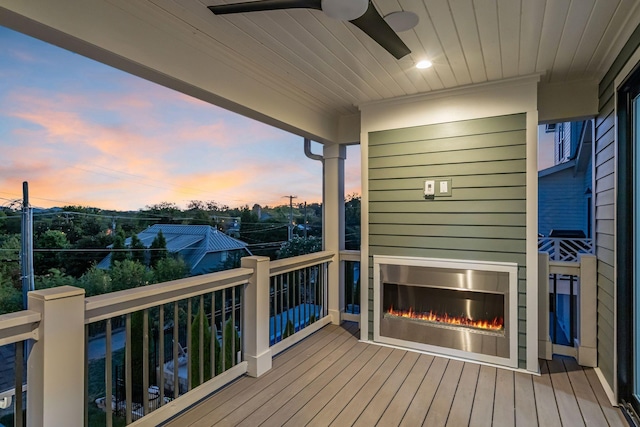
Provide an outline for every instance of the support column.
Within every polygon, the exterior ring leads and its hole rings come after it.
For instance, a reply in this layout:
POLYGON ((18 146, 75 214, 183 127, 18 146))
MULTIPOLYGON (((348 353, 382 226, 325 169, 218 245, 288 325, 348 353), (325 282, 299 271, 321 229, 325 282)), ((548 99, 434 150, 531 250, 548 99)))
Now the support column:
POLYGON ((549 254, 541 251, 538 255, 538 320, 539 324, 538 331, 538 357, 547 360, 552 360, 552 345, 549 333, 549 315, 550 311, 549 302, 549 254))
MULTIPOLYGON (((344 201, 344 163, 346 156, 346 146, 336 144, 332 145, 325 145, 323 154, 324 160, 324 172, 323 229, 323 249, 335 253, 339 258, 339 252, 345 248, 345 241, 344 234, 345 224, 344 201)), ((344 309, 344 262, 333 262, 329 264, 328 291, 329 296, 328 309, 333 324, 341 324, 341 315, 344 309)))
POLYGON ((39 340, 34 343, 28 358, 27 426, 59 426, 68 425, 80 426, 84 424, 84 408, 86 403, 84 393, 85 340, 84 327, 84 290, 69 286, 29 292, 28 297, 29 310, 40 312, 42 317, 39 327, 39 340))
POLYGON ((597 367, 597 260, 596 256, 588 254, 582 254, 579 256, 580 268, 580 282, 578 320, 578 333, 576 343, 578 364, 582 366, 597 367))
POLYGON ((241 259, 241 267, 253 269, 254 273, 245 292, 244 327, 243 331, 244 347, 244 359, 248 362, 247 373, 253 377, 258 377, 272 368, 272 356, 269 341, 269 276, 270 270, 268 257, 252 256, 241 259))

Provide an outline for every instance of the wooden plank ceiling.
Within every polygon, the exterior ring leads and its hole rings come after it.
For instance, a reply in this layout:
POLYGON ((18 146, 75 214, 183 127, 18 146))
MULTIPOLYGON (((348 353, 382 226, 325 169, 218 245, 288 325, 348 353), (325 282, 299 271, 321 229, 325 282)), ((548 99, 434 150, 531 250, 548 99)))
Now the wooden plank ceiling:
POLYGON ((352 24, 330 19, 321 11, 297 9, 214 16, 205 6, 238 2, 230 0, 149 0, 142 2, 111 0, 123 9, 197 44, 202 53, 258 73, 260 78, 333 114, 343 115, 356 113, 358 105, 372 101, 539 73, 543 84, 583 80, 600 80, 640 20, 640 2, 633 0, 373 0, 374 5, 382 15, 401 10, 415 12, 420 20, 416 28, 398 34, 413 53, 398 61, 352 24), (429 59, 434 65, 431 69, 419 70, 413 66, 420 59, 429 59))

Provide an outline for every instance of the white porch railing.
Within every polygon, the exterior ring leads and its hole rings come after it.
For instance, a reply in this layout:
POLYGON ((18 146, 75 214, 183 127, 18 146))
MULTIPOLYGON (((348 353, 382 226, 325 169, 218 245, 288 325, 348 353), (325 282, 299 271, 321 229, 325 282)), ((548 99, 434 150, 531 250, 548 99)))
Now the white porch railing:
POLYGON ((597 303, 596 274, 597 260, 594 255, 586 254, 578 254, 578 262, 550 261, 548 253, 540 252, 538 261, 539 293, 538 317, 539 321, 539 358, 550 360, 553 354, 560 354, 575 357, 581 366, 597 367, 597 303), (551 338, 554 327, 558 333, 558 326, 553 324, 555 315, 561 310, 558 296, 562 296, 567 312, 567 334, 569 342, 562 344, 556 342, 551 338))
MULTIPOLYGON (((26 384, 23 384, 24 372, 24 353, 25 343, 29 340, 38 340, 39 336, 38 327, 41 317, 40 313, 28 310, 24 310, 19 312, 2 315, 0 315, 0 346, 9 346, 14 345, 13 353, 14 357, 14 388, 0 391, 0 409, 12 409, 14 413, 14 426, 19 427, 23 425, 22 413, 24 408, 23 403, 23 394, 26 390, 26 384)), ((4 363, 9 362, 5 360, 4 363)))
POLYGON ((564 238, 538 237, 538 252, 545 252, 549 254, 549 259, 555 261, 577 262, 580 254, 593 254, 594 252, 593 239, 587 238, 564 238))
POLYGON ((33 339, 28 359, 27 425, 89 425, 89 405, 95 405, 88 392, 90 375, 103 378, 102 417, 106 426, 112 425, 114 417, 122 416, 127 424, 157 424, 243 374, 258 376, 271 369, 272 356, 330 322, 328 294, 338 291, 339 283, 329 283, 326 266, 336 258, 332 252, 321 252, 272 262, 266 257, 248 257, 243 259, 241 268, 86 298, 82 289, 67 286, 29 293, 29 311, 0 316, 0 346, 33 339), (289 315, 297 309, 299 322, 293 334, 269 346, 271 317, 289 315), (98 328, 101 335, 97 339, 103 341, 104 353, 89 361, 89 338, 98 328), (112 370, 122 359, 125 380, 120 385, 112 370), (116 352, 113 338, 117 334, 124 334, 124 344, 116 352), (120 387, 125 399, 120 405, 113 396, 120 387), (315 306, 314 318, 300 313, 309 306, 315 306), (121 322, 124 329, 114 332, 112 325, 121 322), (135 383, 136 371, 141 371, 142 383, 135 383), (142 353, 140 365, 136 365, 136 350, 142 353), (279 280, 288 286, 273 287, 279 280), (213 375, 206 375, 208 364, 213 375), (208 329, 209 320, 216 326, 208 329), (151 356, 157 352, 158 360, 151 356))
POLYGON ((361 255, 360 251, 348 250, 340 251, 341 277, 344 282, 344 308, 343 319, 349 321, 360 322, 360 271, 361 255))

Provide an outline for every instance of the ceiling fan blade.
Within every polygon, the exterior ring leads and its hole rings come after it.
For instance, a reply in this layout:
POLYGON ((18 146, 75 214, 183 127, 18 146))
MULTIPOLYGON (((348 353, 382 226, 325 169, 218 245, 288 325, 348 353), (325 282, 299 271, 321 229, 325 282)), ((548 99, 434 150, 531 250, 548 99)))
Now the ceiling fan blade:
POLYGON ((370 37, 389 52, 398 60, 410 53, 411 51, 391 28, 383 18, 377 11, 370 0, 367 10, 360 18, 349 21, 359 28, 370 37))
POLYGON ((273 10, 299 8, 314 9, 321 10, 321 0, 264 0, 260 1, 254 1, 231 4, 226 4, 214 6, 207 6, 215 15, 222 14, 243 13, 247 12, 273 10))

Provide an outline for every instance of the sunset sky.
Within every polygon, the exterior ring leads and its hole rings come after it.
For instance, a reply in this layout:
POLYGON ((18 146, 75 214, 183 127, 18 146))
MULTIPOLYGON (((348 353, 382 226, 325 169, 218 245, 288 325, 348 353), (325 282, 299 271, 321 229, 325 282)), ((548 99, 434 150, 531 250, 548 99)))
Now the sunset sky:
MULTIPOLYGON (((233 207, 256 203, 273 206, 288 203, 284 195, 298 195, 297 202, 316 202, 321 200, 321 163, 305 158, 302 138, 227 111, 0 26, 0 205, 6 205, 21 197, 23 180, 29 182, 31 205, 39 207, 74 205, 91 206, 107 209, 134 210, 165 201, 185 207, 189 200, 215 201, 233 207)), ((346 168, 346 194, 360 193, 359 147, 349 147, 346 168)), ((313 150, 321 154, 319 144, 313 150)))

